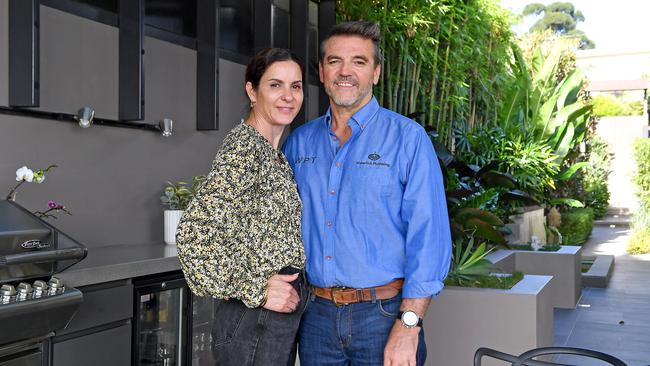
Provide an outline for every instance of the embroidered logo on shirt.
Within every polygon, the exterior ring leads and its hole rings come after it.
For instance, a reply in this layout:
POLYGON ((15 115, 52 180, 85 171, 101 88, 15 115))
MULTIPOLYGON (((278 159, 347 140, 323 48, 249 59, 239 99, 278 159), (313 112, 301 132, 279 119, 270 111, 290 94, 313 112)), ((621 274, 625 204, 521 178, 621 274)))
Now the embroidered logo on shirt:
POLYGON ((304 156, 300 156, 295 159, 295 164, 301 164, 314 163, 316 158, 316 156, 312 156, 308 157, 304 156))
POLYGON ((391 165, 387 163, 377 161, 382 158, 381 157, 378 153, 375 152, 368 155, 367 158, 370 161, 357 161, 356 164, 359 165, 366 165, 384 167, 390 167, 391 165))

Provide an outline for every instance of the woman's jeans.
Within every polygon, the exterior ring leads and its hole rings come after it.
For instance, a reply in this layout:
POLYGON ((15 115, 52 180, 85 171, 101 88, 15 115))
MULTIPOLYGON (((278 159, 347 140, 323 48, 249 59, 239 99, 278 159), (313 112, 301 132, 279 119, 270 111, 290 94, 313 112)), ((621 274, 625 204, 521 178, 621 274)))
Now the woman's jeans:
MULTIPOLYGON (((292 313, 279 313, 259 307, 253 309, 247 308, 240 300, 216 300, 214 322, 212 333, 212 349, 216 365, 223 366, 293 366, 295 362, 297 333, 301 318, 308 300, 308 290, 303 272, 300 276, 292 283, 300 298, 300 303, 296 311, 292 313)), ((280 270, 280 274, 292 274, 301 271, 292 268, 280 270)))
MULTIPOLYGON (((299 349, 301 366, 311 366, 322 365, 335 366, 358 365, 372 365, 383 366, 383 359, 384 349, 390 332, 398 316, 401 300, 401 294, 391 299, 356 303, 337 307, 333 302, 313 295, 302 320, 299 337, 299 349)), ((426 347, 424 337, 424 330, 420 330, 417 354, 417 365, 424 365, 426 357, 426 347)))

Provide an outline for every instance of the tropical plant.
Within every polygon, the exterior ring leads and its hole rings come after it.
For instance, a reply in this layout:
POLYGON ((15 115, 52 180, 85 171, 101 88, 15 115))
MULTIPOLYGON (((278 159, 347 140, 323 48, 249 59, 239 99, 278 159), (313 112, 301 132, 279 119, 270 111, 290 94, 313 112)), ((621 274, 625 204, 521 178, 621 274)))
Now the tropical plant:
POLYGON ((637 169, 634 176, 634 181, 637 187, 637 195, 641 201, 640 206, 633 216, 632 223, 633 234, 629 240, 628 247, 628 253, 633 254, 650 253, 650 221, 650 139, 640 139, 635 144, 634 149, 634 153, 637 169))
POLYGON ((197 175, 192 178, 192 182, 190 183, 183 181, 179 181, 175 183, 168 181, 164 189, 163 194, 160 198, 162 204, 168 207, 169 210, 185 210, 194 196, 196 195, 201 185, 206 179, 206 175, 197 175))
POLYGON ((585 154, 580 155, 576 161, 582 161, 585 166, 570 179, 558 183, 556 191, 551 192, 551 197, 572 197, 585 204, 584 206, 593 208, 594 212, 594 217, 597 219, 604 217, 608 212, 610 194, 607 181, 610 173, 610 167, 612 158, 609 152, 607 143, 600 137, 594 134, 590 136, 585 145, 585 154))
POLYGON ((593 229, 593 222, 594 218, 593 209, 589 208, 574 208, 562 213, 562 223, 558 229, 562 235, 563 240, 562 244, 569 245, 582 245, 589 237, 593 229))
POLYGON ((481 276, 489 275, 493 264, 484 257, 491 251, 487 249, 485 242, 480 244, 474 249, 475 240, 472 235, 467 241, 459 239, 454 242, 452 257, 450 268, 447 278, 462 286, 466 282, 476 281, 481 276))
POLYGON ((462 2, 451 0, 429 1, 401 0, 397 1, 377 0, 337 0, 337 15, 340 21, 365 19, 379 22, 383 31, 382 48, 385 54, 380 82, 374 91, 380 104, 401 114, 408 115, 418 114, 420 123, 437 131, 441 142, 449 148, 453 147, 453 128, 459 123, 467 123, 473 127, 482 125, 495 118, 507 73, 508 61, 511 57, 510 47, 514 42, 514 36, 511 30, 511 13, 500 7, 497 0, 481 0, 462 2))

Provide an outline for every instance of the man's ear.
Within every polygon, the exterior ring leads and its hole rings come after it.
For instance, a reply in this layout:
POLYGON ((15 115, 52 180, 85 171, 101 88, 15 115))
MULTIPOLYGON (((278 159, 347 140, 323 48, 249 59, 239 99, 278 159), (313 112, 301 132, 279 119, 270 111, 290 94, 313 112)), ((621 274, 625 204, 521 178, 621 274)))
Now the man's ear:
POLYGON ((381 64, 377 64, 373 72, 373 84, 376 85, 378 84, 379 79, 381 71, 381 64))
POLYGON ((323 78, 324 80, 323 74, 324 74, 323 70, 323 66, 322 62, 319 61, 319 78, 321 83, 324 83, 323 78))

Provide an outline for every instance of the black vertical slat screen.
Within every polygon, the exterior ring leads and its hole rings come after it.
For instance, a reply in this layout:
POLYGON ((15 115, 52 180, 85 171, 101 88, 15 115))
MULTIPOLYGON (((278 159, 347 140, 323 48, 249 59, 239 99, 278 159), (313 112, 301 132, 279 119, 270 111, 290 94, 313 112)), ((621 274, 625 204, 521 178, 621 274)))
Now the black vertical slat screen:
POLYGON ((9 0, 9 105, 13 107, 35 107, 39 106, 39 33, 39 0, 9 0))
POLYGON ((144 46, 144 0, 119 0, 119 103, 119 120, 127 121, 144 120, 144 70, 143 66, 144 46))
POLYGON ((197 3, 197 80, 197 119, 196 126, 197 130, 219 130, 218 117, 219 113, 218 106, 219 91, 218 82, 219 68, 218 70, 219 56, 219 37, 218 33, 219 25, 219 0, 198 0, 197 3))
POLYGON ((254 52, 257 52, 272 45, 272 33, 271 29, 272 13, 272 0, 254 0, 254 52))
MULTIPOLYGON (((321 0, 319 8, 318 23, 319 21, 319 46, 327 36, 332 28, 336 23, 336 0, 321 0)), ((319 106, 321 115, 325 113, 329 105, 329 99, 323 88, 321 86, 319 97, 319 106)))
POLYGON ((292 125, 294 128, 299 126, 306 122, 307 110, 310 107, 308 101, 309 80, 308 65, 308 22, 309 0, 292 0, 291 5, 291 49, 301 60, 303 71, 303 89, 304 97, 302 109, 296 117, 292 125))

